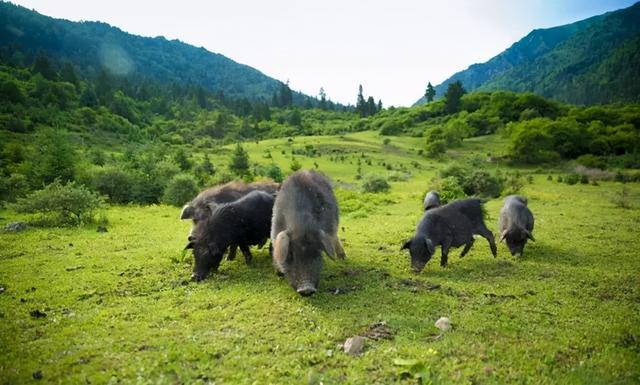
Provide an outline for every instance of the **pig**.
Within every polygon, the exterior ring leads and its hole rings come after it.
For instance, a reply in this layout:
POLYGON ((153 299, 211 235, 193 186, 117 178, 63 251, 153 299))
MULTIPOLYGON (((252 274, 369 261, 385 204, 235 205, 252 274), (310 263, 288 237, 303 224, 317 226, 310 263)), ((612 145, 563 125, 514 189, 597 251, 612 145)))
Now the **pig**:
MULTIPOLYGON (((188 219, 192 219, 193 225, 192 229, 188 237, 190 239, 192 235, 193 229, 201 219, 202 217, 206 217, 210 214, 212 205, 224 203, 232 202, 253 191, 257 190, 267 192, 275 197, 280 184, 269 181, 263 181, 247 184, 237 181, 233 181, 225 184, 209 188, 203 191, 191 201, 183 207, 180 217, 181 220, 188 219)), ((229 249, 227 259, 232 260, 235 258, 237 246, 233 244, 229 249)))
POLYGON ((441 205, 440 198, 440 197, 437 191, 430 191, 425 195, 424 204, 423 202, 424 211, 426 211, 430 209, 438 207, 441 205))
POLYGON ((493 234, 487 228, 484 222, 482 203, 480 199, 463 199, 426 211, 416 229, 415 235, 402 246, 401 250, 406 249, 410 250, 412 269, 417 272, 421 271, 433 255, 437 246, 441 246, 441 266, 446 268, 448 261, 448 253, 450 248, 465 245, 460 257, 463 257, 467 254, 474 242, 473 234, 480 235, 488 240, 493 256, 497 257, 497 251, 493 234))
POLYGON ((202 215, 194 227, 188 243, 185 249, 192 249, 195 261, 191 278, 194 282, 206 278, 211 271, 216 271, 220 264, 224 251, 233 245, 238 245, 244 256, 248 265, 251 261, 252 257, 249 247, 256 244, 262 247, 269 237, 274 199, 273 195, 257 190, 249 193, 234 202, 218 204, 212 203, 201 210, 202 215))
POLYGON ((295 172, 283 182, 274 204, 271 234, 273 264, 277 271, 285 277, 296 292, 303 296, 309 296, 316 292, 319 284, 320 274, 323 264, 322 251, 333 259, 345 259, 345 253, 337 235, 339 220, 339 208, 330 182, 324 175, 312 170, 295 172))
POLYGON ((534 217, 527 205, 527 198, 516 195, 510 195, 505 198, 504 204, 500 212, 499 223, 500 235, 499 242, 505 241, 508 248, 513 256, 522 257, 524 247, 528 240, 536 242, 532 234, 534 226, 534 217))

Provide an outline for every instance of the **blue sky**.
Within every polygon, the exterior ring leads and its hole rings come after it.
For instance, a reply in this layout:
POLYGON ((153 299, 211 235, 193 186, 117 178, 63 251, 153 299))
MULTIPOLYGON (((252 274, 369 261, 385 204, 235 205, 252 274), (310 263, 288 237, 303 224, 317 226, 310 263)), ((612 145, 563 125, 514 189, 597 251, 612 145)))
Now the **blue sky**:
POLYGON ((175 1, 11 0, 16 3, 50 16, 72 20, 99 20, 118 27, 130 33, 146 36, 162 36, 202 47, 258 69, 268 75, 284 81, 289 80, 291 88, 316 96, 322 86, 330 99, 343 103, 354 103, 359 83, 363 85, 365 96, 371 95, 383 101, 384 105, 410 105, 422 95, 428 80, 436 85, 450 76, 474 63, 484 62, 502 51, 534 29, 566 24, 609 11, 630 6, 636 1, 630 0, 460 0, 435 1, 429 0, 362 1, 334 0, 315 1, 293 0, 175 1))

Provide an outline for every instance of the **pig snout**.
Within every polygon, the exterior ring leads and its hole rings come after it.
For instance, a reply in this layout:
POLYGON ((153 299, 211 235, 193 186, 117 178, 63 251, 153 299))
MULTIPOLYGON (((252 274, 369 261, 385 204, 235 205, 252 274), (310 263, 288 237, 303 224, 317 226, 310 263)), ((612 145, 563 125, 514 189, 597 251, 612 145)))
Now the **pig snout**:
POLYGON ((296 291, 301 295, 304 296, 309 296, 315 293, 316 292, 316 288, 310 283, 304 283, 298 287, 296 291))

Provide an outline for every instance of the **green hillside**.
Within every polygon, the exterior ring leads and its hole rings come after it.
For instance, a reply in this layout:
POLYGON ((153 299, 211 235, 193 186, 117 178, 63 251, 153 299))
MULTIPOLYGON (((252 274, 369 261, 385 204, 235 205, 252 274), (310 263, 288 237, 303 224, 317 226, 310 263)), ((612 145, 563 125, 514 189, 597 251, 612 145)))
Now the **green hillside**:
MULTIPOLYGON (((220 54, 210 52, 203 48, 198 48, 176 40, 169 41, 162 37, 148 38, 129 34, 107 24, 99 22, 72 22, 60 19, 55 19, 7 2, 0 2, 0 56, 6 61, 24 65, 32 63, 38 55, 44 55, 57 63, 72 62, 81 73, 89 77, 97 78, 102 70, 110 75, 125 77, 137 84, 149 80, 167 85, 198 86, 212 92, 223 92, 228 97, 271 100, 273 94, 279 89, 281 82, 265 75, 259 71, 246 65, 240 64, 220 54)), ((295 103, 304 103, 305 95, 295 93, 295 103)))
MULTIPOLYGON (((503 52, 485 63, 472 65, 467 70, 457 73, 436 87, 436 96, 443 96, 449 84, 460 80, 467 91, 482 90, 509 90, 519 92, 533 92, 542 96, 570 103, 587 105, 620 102, 638 102, 640 98, 640 3, 628 8, 594 17, 575 23, 553 28, 535 30, 503 52)), ((423 96, 416 104, 425 103, 423 96)))

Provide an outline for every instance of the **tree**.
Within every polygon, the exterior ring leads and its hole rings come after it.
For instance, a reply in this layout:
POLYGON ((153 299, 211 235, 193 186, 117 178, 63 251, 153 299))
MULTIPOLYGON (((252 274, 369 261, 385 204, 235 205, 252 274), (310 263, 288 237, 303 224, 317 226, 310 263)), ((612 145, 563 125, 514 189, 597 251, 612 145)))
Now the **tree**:
POLYGON ((362 85, 359 85, 357 99, 356 106, 356 110, 360 115, 361 116, 365 116, 366 114, 366 102, 363 95, 363 89, 362 85))
POLYGON ((274 95, 273 100, 273 104, 279 107, 284 107, 291 106, 293 101, 292 92, 289 86, 287 80, 287 83, 281 83, 278 92, 274 95))
POLYGON ((174 154, 173 159, 178 166, 179 166, 182 171, 187 171, 192 168, 192 163, 188 156, 185 152, 183 148, 179 148, 174 154))
POLYGON ((434 88, 430 82, 429 81, 425 92, 425 96, 427 103, 430 103, 434 98, 436 94, 435 88, 434 88))
POLYGON ((326 110, 327 108, 327 103, 326 94, 323 88, 321 86, 319 93, 320 100, 319 104, 319 108, 322 110, 326 110))
POLYGON ((75 169, 76 154, 73 146, 71 145, 69 136, 64 130, 55 130, 51 128, 47 128, 40 131, 37 135, 35 142, 34 154, 32 161, 30 180, 34 187, 50 183, 59 178, 63 183, 74 179, 75 169))
POLYGON ((235 148, 230 160, 229 168, 231 171, 239 176, 244 176, 248 174, 249 170, 249 159, 248 154, 244 148, 238 143, 235 148))
POLYGON ((33 66, 33 72, 41 74, 45 79, 54 81, 58 79, 58 75, 52 67, 48 59, 44 55, 39 55, 35 60, 33 66))
POLYGON ((60 80, 73 84, 78 90, 79 84, 79 80, 73 65, 71 63, 67 62, 63 65, 63 66, 60 72, 60 80))
POLYGON ((452 114, 458 111, 460 107, 461 98, 466 92, 463 87, 461 81, 455 81, 457 82, 450 83, 444 96, 445 98, 445 112, 448 114, 452 114))

